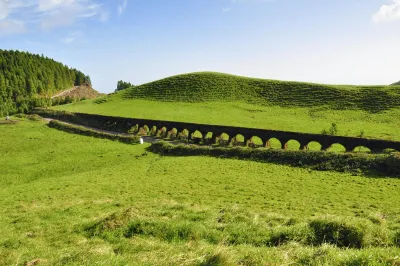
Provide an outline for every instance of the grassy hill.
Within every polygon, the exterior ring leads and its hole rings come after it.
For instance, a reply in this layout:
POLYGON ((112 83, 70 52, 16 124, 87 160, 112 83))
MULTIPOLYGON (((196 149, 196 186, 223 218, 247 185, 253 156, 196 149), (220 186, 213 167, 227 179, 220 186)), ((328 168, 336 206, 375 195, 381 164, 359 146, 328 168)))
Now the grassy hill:
POLYGON ((159 101, 188 102, 198 102, 221 101, 229 102, 236 101, 241 101, 254 104, 265 105, 275 105, 285 107, 316 107, 323 106, 333 109, 349 109, 362 110, 370 112, 378 112, 400 107, 400 86, 361 86, 327 85, 308 83, 294 82, 249 78, 225 74, 208 72, 202 72, 175 76, 146 84, 129 89, 123 92, 123 97, 127 99, 143 99, 159 101))
POLYGON ((175 76, 124 90, 114 94, 94 100, 56 107, 63 110, 119 116, 226 125, 255 127, 259 128, 317 133, 330 127, 332 123, 336 123, 339 129, 338 135, 367 137, 400 140, 400 132, 396 129, 400 127, 400 86, 359 86, 327 85, 248 78, 224 74, 208 73, 195 73, 175 76))

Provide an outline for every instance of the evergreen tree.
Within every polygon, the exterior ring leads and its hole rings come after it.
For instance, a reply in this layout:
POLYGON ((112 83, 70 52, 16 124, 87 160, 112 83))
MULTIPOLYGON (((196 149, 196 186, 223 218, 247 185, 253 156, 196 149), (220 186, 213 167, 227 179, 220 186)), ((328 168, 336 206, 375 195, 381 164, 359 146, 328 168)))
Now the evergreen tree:
POLYGON ((12 50, 8 51, 0 49, 0 116, 10 115, 16 112, 26 112, 35 107, 48 106, 52 103, 50 97, 58 92, 68 89, 72 87, 86 84, 91 85, 90 77, 78 70, 70 68, 62 64, 42 55, 36 55, 25 52, 15 51, 12 50))
POLYGON ((130 84, 132 83, 122 81, 121 79, 119 82, 118 80, 117 86, 117 90, 116 88, 115 92, 126 89, 132 87, 134 87, 134 85, 130 84))

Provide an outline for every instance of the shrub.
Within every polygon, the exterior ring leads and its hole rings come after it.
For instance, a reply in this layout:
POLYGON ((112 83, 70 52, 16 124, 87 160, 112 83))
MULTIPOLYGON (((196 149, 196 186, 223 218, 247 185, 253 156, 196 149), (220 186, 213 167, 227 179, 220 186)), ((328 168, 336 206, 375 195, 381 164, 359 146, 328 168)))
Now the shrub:
POLYGON ((361 130, 359 134, 358 133, 357 137, 362 138, 366 137, 365 136, 365 131, 363 130, 361 130))
POLYGON ((326 216, 313 219, 308 223, 313 232, 312 236, 310 239, 310 244, 319 245, 326 243, 335 245, 339 247, 356 248, 360 248, 370 246, 382 246, 390 244, 389 234, 387 228, 382 225, 375 225, 370 221, 366 219, 359 219, 347 217, 347 218, 331 216, 326 216))
POLYGON ((324 243, 334 244, 340 247, 360 248, 363 244, 363 240, 364 234, 363 229, 354 224, 350 224, 342 220, 335 219, 329 218, 320 218, 312 221, 309 224, 312 229, 314 233, 313 238, 311 241, 313 244, 320 245, 324 243))
POLYGON ((33 115, 28 115, 27 118, 32 121, 40 121, 42 120, 42 116, 41 118, 40 116, 36 114, 31 114, 33 115))
POLYGON ((197 240, 203 237, 205 237, 206 233, 202 228, 197 226, 193 223, 184 222, 180 222, 172 223, 168 221, 157 221, 145 220, 137 219, 130 222, 127 227, 124 233, 124 237, 129 238, 138 235, 149 236, 153 237, 170 242, 183 241, 197 240))
POLYGON ((329 135, 334 136, 338 134, 338 128, 336 123, 332 123, 330 128, 328 130, 326 129, 322 130, 321 133, 321 134, 325 135, 329 135))
POLYGON ((13 115, 18 118, 26 118, 26 115, 22 113, 17 114, 13 115))
POLYGON ((98 104, 100 104, 108 102, 108 99, 105 97, 102 97, 98 98, 94 100, 93 99, 93 103, 98 104))
POLYGON ((217 147, 210 147, 191 145, 172 145, 165 142, 157 142, 152 144, 150 150, 156 153, 174 156, 202 156, 206 155, 210 156, 232 158, 244 159, 289 165, 297 167, 305 167, 317 170, 327 170, 343 172, 364 172, 373 170, 378 171, 387 175, 400 175, 398 172, 399 165, 397 159, 388 159, 388 155, 358 154, 347 154, 330 153, 319 151, 293 151, 273 149, 253 149, 245 147, 235 147, 231 148, 217 147))
POLYGON ((386 162, 388 168, 388 172, 394 175, 399 176, 400 176, 400 152, 396 153, 391 153, 387 159, 386 162))
POLYGON ((400 230, 397 230, 394 234, 393 241, 396 246, 400 248, 400 230))
POLYGON ((129 135, 130 134, 137 134, 139 130, 139 129, 138 125, 136 125, 132 127, 128 130, 129 135))

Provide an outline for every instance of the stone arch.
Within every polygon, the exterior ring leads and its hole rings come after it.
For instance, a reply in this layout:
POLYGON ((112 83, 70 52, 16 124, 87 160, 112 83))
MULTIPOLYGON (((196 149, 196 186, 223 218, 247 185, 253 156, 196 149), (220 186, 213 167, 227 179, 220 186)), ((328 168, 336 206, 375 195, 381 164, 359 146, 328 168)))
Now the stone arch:
POLYGON ((268 148, 277 149, 282 149, 282 144, 280 140, 274 137, 272 138, 270 138, 267 143, 268 148))
POLYGON ((198 130, 195 130, 191 133, 190 140, 197 144, 201 144, 200 143, 203 139, 204 133, 202 133, 198 130))
POLYGON ((172 139, 177 139, 178 133, 178 129, 174 127, 168 127, 167 130, 167 138, 172 139))
POLYGON ((173 130, 175 135, 175 139, 178 139, 179 133, 182 131, 178 128, 173 127, 175 128, 171 129, 173 130))
POLYGON ((345 146, 339 143, 335 143, 331 145, 327 150, 331 152, 346 152, 347 150, 345 146))
POLYGON ((159 127, 157 131, 157 135, 155 135, 160 137, 163 138, 167 137, 168 132, 168 128, 166 126, 163 126, 159 127))
POLYGON ((303 148, 300 142, 296 140, 292 139, 290 140, 285 143, 284 142, 285 148, 285 149, 290 150, 299 150, 303 148))
POLYGON ((183 134, 184 129, 180 128, 173 128, 176 129, 176 139, 181 139, 183 134))
POLYGON ((149 126, 149 135, 152 136, 156 136, 156 134, 158 130, 157 126, 153 125, 151 126, 149 126))
POLYGON ((134 124, 128 129, 128 133, 131 134, 137 134, 139 130, 140 126, 139 124, 134 124))
POLYGON ((398 150, 391 148, 386 148, 385 150, 384 148, 382 152, 387 154, 399 152, 400 150, 398 150))
POLYGON ((217 136, 218 144, 224 145, 228 145, 229 144, 230 136, 230 135, 224 132, 218 135, 220 136, 217 136))
POLYGON ((140 125, 139 126, 139 130, 138 134, 143 136, 147 136, 149 133, 149 126, 146 124, 142 124, 140 125))
POLYGON ((189 134, 191 134, 191 132, 187 129, 185 128, 181 130, 179 134, 178 134, 180 138, 185 140, 189 140, 189 134))
POLYGON ((249 146, 254 147, 262 147, 264 146, 264 142, 260 137, 256 136, 252 136, 250 139, 249 144, 249 146))
POLYGON ((233 134, 232 140, 232 144, 235 146, 243 146, 245 145, 244 140, 245 140, 245 136, 241 134, 233 134))
POLYGON ((205 131, 204 136, 204 138, 208 139, 212 139, 213 133, 214 132, 209 131, 205 131))
POLYGON ((354 151, 352 152, 359 153, 370 153, 372 152, 371 149, 367 148, 369 147, 362 146, 358 146, 352 150, 354 151))
POLYGON ((305 149, 308 150, 314 151, 318 151, 322 150, 322 145, 318 142, 316 141, 312 141, 307 144, 305 149))
POLYGON ((213 144, 212 142, 213 136, 213 132, 208 131, 204 131, 202 132, 203 138, 204 145, 205 144, 213 144))
POLYGON ((199 130, 195 130, 192 134, 192 138, 203 138, 204 136, 203 137, 204 131, 203 133, 199 130))

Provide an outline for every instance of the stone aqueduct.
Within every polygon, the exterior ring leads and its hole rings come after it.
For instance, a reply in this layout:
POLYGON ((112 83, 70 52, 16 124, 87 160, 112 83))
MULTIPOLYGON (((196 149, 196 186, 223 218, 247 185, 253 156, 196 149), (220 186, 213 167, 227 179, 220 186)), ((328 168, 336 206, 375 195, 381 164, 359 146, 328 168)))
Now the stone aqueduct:
POLYGON ((289 141, 294 140, 300 143, 300 149, 305 149, 312 142, 318 142, 321 146, 321 150, 326 150, 334 144, 340 144, 345 147, 346 151, 350 152, 359 147, 364 147, 368 148, 373 152, 381 152, 387 149, 392 149, 400 151, 400 142, 385 140, 326 135, 283 131, 282 131, 226 126, 212 125, 158 120, 140 119, 107 116, 79 113, 69 113, 42 109, 38 109, 34 112, 47 118, 48 116, 62 121, 74 123, 90 127, 122 133, 127 133, 129 129, 135 126, 153 128, 154 127, 158 129, 165 128, 169 131, 175 129, 179 132, 186 130, 189 132, 189 138, 196 131, 200 132, 204 138, 208 133, 212 133, 211 141, 214 143, 217 137, 224 133, 228 135, 230 140, 239 135, 243 135, 246 145, 248 140, 254 137, 260 138, 265 146, 268 146, 269 140, 273 138, 277 139, 281 142, 282 150, 286 148, 289 141))

